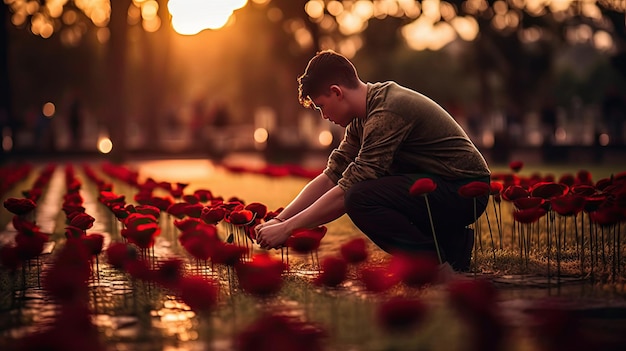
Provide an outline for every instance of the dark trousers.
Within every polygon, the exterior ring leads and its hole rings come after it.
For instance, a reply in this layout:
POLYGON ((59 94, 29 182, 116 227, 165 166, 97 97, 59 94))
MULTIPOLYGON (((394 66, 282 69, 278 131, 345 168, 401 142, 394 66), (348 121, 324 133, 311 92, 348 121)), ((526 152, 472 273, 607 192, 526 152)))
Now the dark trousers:
POLYGON ((425 177, 431 178, 438 186, 433 192, 426 194, 432 217, 435 234, 444 258, 446 249, 465 239, 466 226, 473 223, 484 212, 489 198, 488 194, 475 199, 461 197, 457 190, 463 185, 475 180, 489 182, 489 177, 456 181, 448 181, 436 176, 423 174, 408 174, 387 176, 372 180, 363 181, 353 185, 346 193, 345 198, 346 212, 356 226, 377 245, 386 252, 407 251, 411 252, 422 251, 435 252, 435 246, 425 196, 414 197, 409 193, 409 189, 417 179, 425 177))

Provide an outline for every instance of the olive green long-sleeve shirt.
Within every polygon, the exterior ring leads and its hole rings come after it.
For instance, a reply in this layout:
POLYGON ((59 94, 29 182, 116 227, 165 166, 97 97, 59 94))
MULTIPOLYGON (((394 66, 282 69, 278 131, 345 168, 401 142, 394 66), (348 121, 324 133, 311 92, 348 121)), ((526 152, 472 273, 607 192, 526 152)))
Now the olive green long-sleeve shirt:
POLYGON ((437 175, 450 180, 478 178, 490 175, 490 171, 484 158, 457 122, 442 107, 426 96, 392 82, 368 83, 366 118, 355 118, 346 128, 344 138, 338 147, 330 155, 324 173, 345 191, 358 182, 393 174, 410 173, 424 173, 437 175))

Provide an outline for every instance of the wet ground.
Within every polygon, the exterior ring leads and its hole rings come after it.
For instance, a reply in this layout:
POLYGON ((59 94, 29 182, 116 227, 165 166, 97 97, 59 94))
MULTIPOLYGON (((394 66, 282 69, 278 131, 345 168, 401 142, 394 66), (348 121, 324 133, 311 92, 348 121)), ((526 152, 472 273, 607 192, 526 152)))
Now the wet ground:
MULTIPOLYGON (((243 320, 241 311, 258 307, 255 302, 245 298, 226 297, 227 302, 212 316, 202 318, 174 297, 154 287, 130 280, 126 275, 108 266, 101 257, 96 274, 90 281, 90 302, 94 324, 98 329, 107 350, 233 350, 232 336, 249 321, 243 320), (231 309, 227 305, 237 306, 231 309)), ((478 277, 491 279, 497 285, 500 296, 499 309, 510 326, 521 329, 531 323, 528 312, 538 300, 551 299, 573 311, 584 328, 606 349, 620 349, 619 345, 626 345, 626 302, 623 284, 600 284, 578 277, 547 278, 543 276, 483 274, 467 273, 464 278, 473 279, 478 277)), ((4 290, 0 297, 5 308, 0 315, 0 350, 13 350, 18 340, 40 329, 55 318, 57 306, 47 297, 38 280, 39 273, 45 271, 55 251, 55 245, 50 242, 41 258, 15 277, 5 274, 0 275, 2 287, 10 286, 14 293, 4 290)), ((195 188, 210 187, 216 193, 226 196, 242 193, 259 195, 249 200, 264 202, 272 209, 285 203, 305 181, 290 179, 270 182, 265 189, 258 189, 219 170, 208 161, 180 161, 152 161, 134 164, 145 177, 154 176, 157 180, 191 182, 195 188)), ((65 190, 63 170, 60 166, 52 177, 48 190, 38 204, 36 220, 42 231, 52 233, 58 230, 62 199, 65 190)), ((97 201, 94 189, 85 182, 82 192, 86 211, 97 219, 89 232, 105 234, 105 247, 119 236, 118 230, 111 227, 111 216, 97 201)), ((180 254, 181 249, 171 235, 165 234, 159 237, 154 249, 154 257, 158 260, 180 254)), ((337 224, 338 238, 327 240, 320 248, 319 256, 335 250, 339 244, 358 233, 343 221, 337 224)), ((388 345, 384 347, 369 346, 350 333, 341 336, 342 342, 331 346, 338 349, 366 350, 371 349, 390 349, 388 345)), ((317 272, 307 270, 307 259, 292 258, 293 267, 292 276, 300 276, 304 282, 317 272)), ((269 304, 302 313, 311 308, 286 296, 269 304)), ((14 229, 10 224, 0 232, 0 245, 13 241, 14 229)), ((187 269, 215 277, 216 272, 189 260, 187 269)), ((360 295, 363 289, 348 282, 345 289, 347 294, 360 295)), ((435 287, 426 297, 438 300, 438 291, 435 287)), ((383 260, 385 255, 379 252, 373 256, 383 260)), ((243 319, 252 318, 254 314, 243 315, 243 319)), ((526 349, 521 342, 516 349, 526 349)), ((220 273, 224 285, 225 273, 220 273)), ((344 320, 354 325, 358 321, 344 320)), ((434 347, 441 350, 454 348, 434 347)))

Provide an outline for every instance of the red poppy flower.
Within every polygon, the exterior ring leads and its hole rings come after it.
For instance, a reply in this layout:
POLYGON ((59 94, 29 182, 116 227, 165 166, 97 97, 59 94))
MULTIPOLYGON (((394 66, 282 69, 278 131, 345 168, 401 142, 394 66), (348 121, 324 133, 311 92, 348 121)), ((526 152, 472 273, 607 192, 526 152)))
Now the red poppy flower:
POLYGON ((266 215, 268 211, 267 206, 261 203, 255 202, 254 202, 245 206, 244 210, 248 210, 253 212, 254 216, 255 219, 259 220, 263 219, 266 215))
POLYGON ((526 189, 520 185, 512 185, 505 188, 501 195, 504 200, 511 201, 511 202, 517 199, 530 196, 530 195, 527 189, 526 189))
POLYGON ((78 192, 75 193, 67 193, 63 196, 64 200, 65 203, 70 204, 81 205, 85 202, 81 196, 78 192))
POLYGON ((282 287, 283 280, 282 274, 286 267, 282 261, 270 257, 269 254, 264 253, 262 254, 255 254, 250 261, 240 262, 234 266, 242 289, 246 292, 259 297, 266 297, 277 293, 282 287))
POLYGON ((554 197, 563 195, 568 193, 569 189, 568 185, 551 182, 540 182, 531 187, 530 192, 531 196, 535 196, 540 197, 545 199, 549 199, 554 197))
POLYGON ((218 206, 216 207, 206 207, 204 208, 200 217, 205 223, 210 224, 216 224, 223 220, 227 212, 224 208, 218 206))
POLYGON ((158 207, 151 205, 139 205, 134 207, 137 213, 149 215, 153 216, 157 220, 160 216, 161 211, 158 207))
POLYGON ((69 224, 72 226, 85 230, 92 228, 95 221, 95 218, 90 215, 86 213, 79 213, 74 216, 71 219, 69 224))
POLYGON ((123 205, 125 202, 125 195, 122 195, 116 194, 110 191, 100 191, 99 196, 99 201, 104 204, 108 207, 110 207, 114 204, 119 204, 123 205))
POLYGON ((185 202, 178 202, 172 204, 167 208, 166 212, 171 215, 177 218, 182 219, 186 214, 186 208, 191 205, 185 202))
POLYGON ((229 266, 235 266, 248 251, 249 250, 245 247, 233 244, 226 243, 220 242, 215 242, 212 247, 211 254, 211 259, 213 263, 218 264, 223 264, 229 266))
POLYGON ((203 204, 199 203, 191 204, 193 203, 188 203, 186 207, 183 209, 184 215, 194 218, 200 218, 203 210, 205 206, 203 204))
POLYGON ((31 200, 36 203, 42 195, 43 191, 41 188, 33 188, 31 189, 22 191, 23 196, 26 198, 31 200))
POLYGON ((142 259, 132 260, 126 261, 123 270, 129 274, 133 278, 141 280, 151 282, 149 281, 154 281, 155 277, 154 271, 150 268, 149 264, 146 260, 142 259))
POLYGON ((153 195, 151 190, 140 189, 133 197, 134 201, 138 204, 147 204, 152 205, 153 195))
POLYGON ((68 221, 72 219, 75 216, 80 213, 84 213, 86 209, 82 205, 69 203, 65 203, 61 206, 63 211, 66 215, 68 221))
POLYGON ((419 325, 425 318, 427 307, 422 301, 416 298, 409 298, 397 296, 383 302, 377 307, 376 314, 377 323, 387 332, 405 332, 419 325))
POLYGON ((87 284, 91 271, 90 265, 88 262, 88 254, 85 248, 76 240, 68 240, 56 257, 50 268, 44 272, 42 284, 45 290, 54 298, 63 301, 73 301, 76 299, 82 299, 86 297, 89 289, 87 284))
POLYGON ((219 240, 217 233, 217 226, 208 224, 202 223, 192 228, 188 228, 181 232, 178 238, 179 242, 184 246, 187 245, 186 242, 189 239, 197 236, 206 237, 207 240, 212 240, 214 241, 219 240))
POLYGON ((267 165, 266 167, 261 170, 261 173, 274 178, 283 177, 290 175, 289 169, 288 168, 281 165, 267 165))
POLYGON ((151 222, 147 223, 144 223, 122 229, 121 234, 124 237, 130 242, 134 244, 143 249, 146 249, 153 246, 155 242, 155 238, 160 234, 161 230, 159 226, 156 222, 151 222))
POLYGON ((558 181, 558 183, 563 184, 569 187, 570 187, 576 184, 576 179, 574 175, 566 173, 567 174, 562 174, 558 181))
POLYGON ((137 250, 132 246, 125 243, 116 242, 109 245, 106 251, 107 258, 107 262, 117 269, 122 269, 128 261, 132 261, 137 259, 137 250))
POLYGON ((157 283, 167 288, 171 288, 172 289, 178 286, 178 282, 179 283, 184 274, 184 266, 185 264, 183 260, 177 257, 171 257, 159 263, 157 268, 154 273, 154 278, 157 283))
POLYGON ((104 242, 104 235, 97 233, 91 233, 91 234, 81 237, 81 240, 87 249, 90 255, 96 256, 100 254, 102 250, 104 242))
POLYGON ((155 207, 159 209, 162 212, 167 212, 168 208, 174 203, 171 197, 166 196, 162 197, 156 196, 151 196, 150 204, 155 207))
POLYGON ((490 185, 490 194, 493 195, 500 195, 504 187, 502 183, 498 181, 491 181, 489 185, 490 185))
POLYGON ((124 206, 117 205, 115 206, 110 208, 111 212, 113 213, 117 220, 122 221, 128 217, 130 213, 129 212, 124 206))
POLYGON ((458 190, 459 195, 468 198, 474 198, 485 195, 490 194, 490 184, 484 182, 478 181, 474 181, 461 186, 458 190))
POLYGON ((365 239, 358 237, 360 238, 355 238, 341 245, 340 250, 341 256, 349 263, 356 264, 364 261, 367 259, 368 255, 365 239))
POLYGON ((295 251, 301 253, 306 253, 319 249, 320 242, 327 232, 327 228, 324 226, 320 226, 312 229, 301 228, 293 230, 291 235, 286 242, 286 246, 291 248, 295 251))
POLYGON ((513 212, 513 216, 516 221, 522 223, 532 223, 538 221, 542 216, 546 214, 546 210, 540 207, 536 207, 532 208, 519 210, 513 212))
POLYGON ((380 293, 384 292, 388 290, 400 282, 399 278, 392 272, 386 267, 380 266, 367 266, 369 267, 364 267, 360 270, 359 275, 360 279, 363 283, 366 289, 367 290, 374 293, 380 293))
POLYGON ((210 190, 204 189, 196 189, 193 194, 197 197, 200 202, 205 203, 210 201, 213 197, 212 193, 210 190))
POLYGON ((225 217, 226 221, 232 224, 237 225, 246 225, 251 223, 254 215, 252 211, 243 209, 239 210, 234 210, 232 211, 225 217))
POLYGON ((583 209, 586 212, 590 213, 595 211, 599 209, 607 200, 607 196, 604 194, 593 194, 593 195, 585 197, 585 201, 583 209))
POLYGON ((494 285, 489 281, 485 279, 456 279, 447 284, 448 297, 452 307, 459 311, 463 316, 472 318, 492 314, 498 306, 497 302, 498 294, 494 285))
POLYGON ((74 226, 69 226, 65 227, 65 234, 66 238, 79 238, 86 235, 86 231, 82 229, 74 226))
POLYGON ((419 288, 435 282, 437 278, 439 270, 439 263, 438 258, 430 254, 418 253, 405 253, 403 252, 394 254, 389 265, 389 271, 396 277, 407 285, 413 287, 419 288))
POLYGON ((570 188, 571 193, 585 197, 593 195, 596 193, 596 188, 590 185, 581 184, 579 185, 575 185, 570 188))
POLYGON ((264 216, 264 221, 266 221, 266 222, 274 218, 284 210, 284 209, 282 206, 274 211, 268 211, 265 217, 264 216))
POLYGON ((579 213, 583 210, 585 199, 583 196, 572 194, 566 194, 568 195, 563 195, 551 199, 550 204, 552 209, 559 214, 563 216, 570 216, 575 215, 579 213))
POLYGON ((416 197, 424 195, 433 191, 437 188, 437 184, 430 178, 421 178, 416 180, 410 188, 409 192, 412 196, 416 197))
POLYGON ((587 170, 579 170, 576 175, 576 184, 587 185, 592 185, 593 183, 592 177, 591 173, 587 170))
POLYGON ((626 218, 624 209, 617 206, 602 206, 595 211, 589 213, 590 220, 602 226, 610 226, 615 225, 621 222, 626 218))
POLYGON ((244 209, 245 205, 244 206, 244 201, 236 197, 231 197, 228 201, 224 202, 221 203, 221 207, 222 206, 229 211, 236 211, 244 209))
POLYGON ((543 206, 546 200, 540 197, 520 197, 522 198, 515 199, 513 202, 514 206, 519 210, 523 210, 535 208, 543 206))
POLYGON ((264 315, 259 318, 237 335, 236 340, 236 349, 242 351, 318 351, 324 349, 321 339, 327 335, 323 330, 316 326, 302 321, 291 316, 272 314, 264 315))
POLYGON ((522 161, 513 161, 509 163, 509 167, 513 172, 517 173, 523 168, 524 164, 522 161))
POLYGON ((128 228, 133 228, 143 224, 156 223, 157 219, 153 216, 148 214, 144 214, 133 212, 135 213, 130 213, 127 218, 124 219, 124 225, 128 228))
POLYGON ((483 279, 460 279, 451 282, 448 286, 448 297, 452 306, 467 323, 470 331, 471 338, 468 338, 468 349, 473 350, 499 350, 505 348, 503 342, 505 334, 505 328, 497 312, 497 291, 491 282, 483 279))
POLYGON ((211 279, 206 278, 199 276, 188 276, 181 279, 178 287, 180 292, 180 296, 183 302, 187 304, 193 311, 200 313, 206 313, 211 311, 217 306, 218 292, 218 284, 211 279))
POLYGON ((184 196, 183 195, 184 190, 179 188, 170 188, 169 191, 171 196, 176 199, 180 199, 184 196))
POLYGON ((17 246, 18 253, 21 259, 26 260, 31 259, 41 254, 43 250, 44 243, 48 241, 48 235, 41 232, 38 226, 29 221, 23 220, 17 214, 13 219, 13 224, 17 231, 17 233, 14 240, 17 246))
POLYGON ((213 248, 217 242, 206 235, 196 235, 192 236, 186 237, 184 241, 181 241, 182 246, 184 247, 186 251, 190 254, 196 259, 204 261, 208 260, 211 256, 214 250, 213 248))
POLYGON ((178 220, 174 220, 174 226, 180 230, 184 232, 187 231, 194 230, 199 226, 207 224, 197 218, 186 218, 184 219, 178 220))
POLYGON ((10 212, 16 215, 25 215, 29 213, 35 209, 37 205, 33 200, 26 198, 8 198, 3 202, 4 207, 10 212))
POLYGON ((196 196, 196 195, 191 194, 187 194, 182 196, 182 200, 187 203, 192 204, 196 204, 200 203, 200 201, 196 196))
POLYGON ((315 279, 314 282, 317 285, 321 285, 331 287, 335 287, 341 284, 346 278, 347 274, 348 262, 342 258, 338 257, 327 257, 322 260, 321 265, 321 271, 315 279))

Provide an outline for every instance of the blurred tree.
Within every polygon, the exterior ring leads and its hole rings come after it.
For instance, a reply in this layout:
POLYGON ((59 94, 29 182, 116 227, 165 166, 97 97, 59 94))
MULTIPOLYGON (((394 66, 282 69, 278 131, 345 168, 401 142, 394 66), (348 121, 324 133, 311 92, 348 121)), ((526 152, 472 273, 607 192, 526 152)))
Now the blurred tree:
MULTIPOLYGON (((8 24, 8 7, 3 3, 0 4, 0 19, 3 23, 0 27, 0 48, 2 48, 0 52, 0 134, 0 138, 4 133, 5 127, 14 130, 15 119, 13 117, 11 102, 11 91, 8 76, 9 72, 8 59, 8 51, 5 49, 9 47, 8 40, 9 40, 7 32, 8 24)), ((0 147, 0 163, 1 165, 4 161, 6 151, 4 147, 0 147)))
MULTIPOLYGON (((247 104, 235 104, 235 115, 250 119, 256 105, 269 105, 277 111, 279 119, 291 118, 297 111, 295 79, 315 52, 321 49, 334 49, 352 58, 359 66, 361 73, 371 79, 394 79, 446 100, 468 99, 481 101, 484 110, 509 108, 515 110, 536 108, 536 99, 563 81, 554 76, 555 62, 570 45, 584 45, 609 57, 615 71, 626 74, 626 36, 624 28, 625 3, 621 0, 558 1, 490 0, 363 0, 355 1, 311 0, 252 0, 242 9, 237 11, 237 21, 225 27, 220 37, 206 31, 197 35, 198 40, 211 39, 213 45, 227 48, 226 53, 211 53, 229 58, 209 77, 215 81, 205 84, 207 91, 224 91, 235 101, 247 101, 247 104)), ((150 142, 158 140, 157 122, 164 113, 164 95, 180 87, 186 67, 172 66, 172 31, 167 0, 32 1, 22 0, 3 0, 2 9, 6 25, 2 32, 8 39, 0 38, 4 57, 14 57, 5 65, 9 78, 19 75, 31 79, 3 81, 3 89, 15 92, 13 99, 3 94, 2 108, 17 113, 7 105, 20 100, 16 96, 30 89, 45 91, 38 97, 56 94, 54 87, 73 79, 94 91, 92 102, 102 105, 101 120, 108 124, 115 151, 123 154, 125 147, 126 119, 130 113, 138 115, 150 142), (146 25, 143 10, 147 3, 158 10, 158 27, 152 21, 146 25), (70 78, 64 73, 80 70, 82 78, 70 78), (41 68, 54 59, 53 70, 41 68), (39 50, 28 52, 25 48, 36 45, 39 50), (53 49, 61 44, 72 51, 53 49), (96 89, 100 78, 107 82, 96 89), (21 39, 11 41, 12 34, 21 39)), ((585 84, 581 79, 573 79, 579 84, 585 84)))

